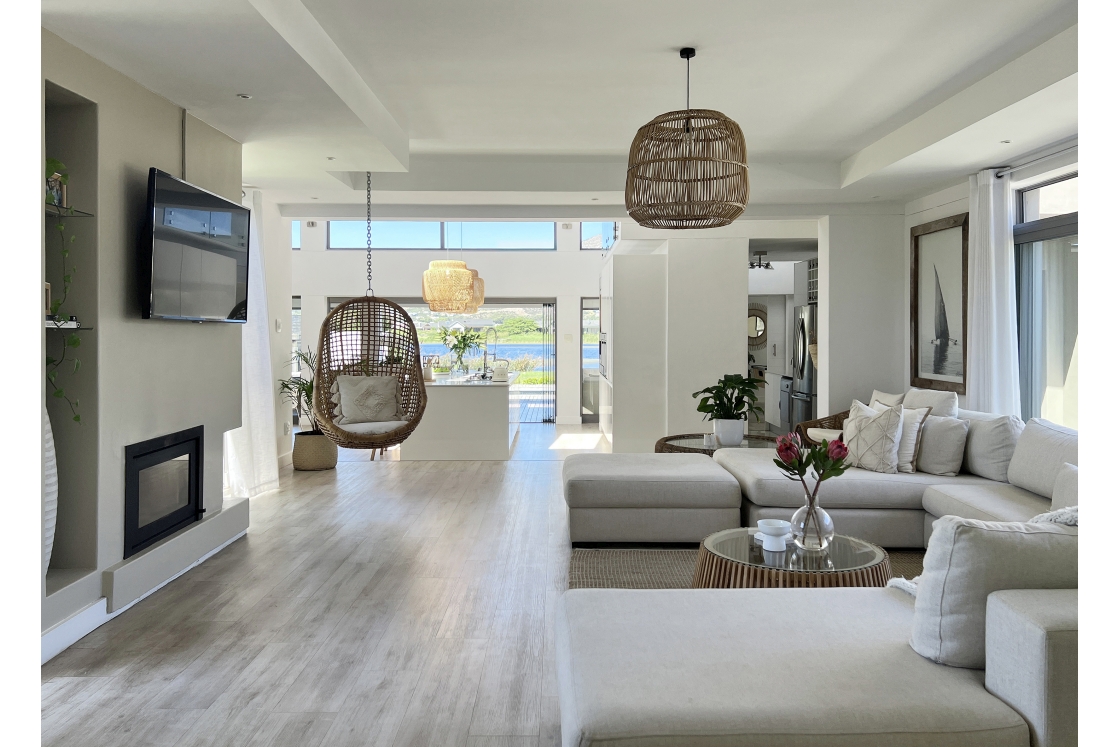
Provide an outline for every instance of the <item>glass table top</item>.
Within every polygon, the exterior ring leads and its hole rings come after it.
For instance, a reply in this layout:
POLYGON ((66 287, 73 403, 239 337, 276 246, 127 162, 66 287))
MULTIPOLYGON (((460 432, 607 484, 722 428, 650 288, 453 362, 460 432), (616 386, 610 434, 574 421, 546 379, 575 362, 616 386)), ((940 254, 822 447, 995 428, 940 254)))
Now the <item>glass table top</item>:
POLYGON ((751 434, 744 437, 742 443, 736 446, 725 446, 718 444, 705 446, 702 435, 693 435, 669 438, 668 442, 674 446, 702 450, 713 450, 723 448, 765 448, 772 449, 776 448, 775 437, 758 434, 751 434))
POLYGON ((793 571, 849 571, 877 565, 885 559, 885 551, 877 546, 860 539, 837 534, 825 552, 807 552, 797 548, 790 540, 784 552, 763 551, 760 537, 756 540, 757 528, 737 528, 721 531, 703 540, 708 551, 730 560, 750 565, 793 571))

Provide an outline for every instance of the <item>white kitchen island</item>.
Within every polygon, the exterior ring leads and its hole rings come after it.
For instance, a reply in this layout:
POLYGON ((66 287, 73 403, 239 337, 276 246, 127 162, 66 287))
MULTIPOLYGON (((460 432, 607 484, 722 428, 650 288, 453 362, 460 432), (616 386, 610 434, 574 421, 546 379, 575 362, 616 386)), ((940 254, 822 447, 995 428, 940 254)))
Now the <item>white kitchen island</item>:
POLYGON ((425 411, 418 427, 400 447, 400 460, 405 461, 432 460, 508 460, 519 429, 520 405, 518 393, 513 386, 517 374, 510 374, 510 382, 473 381, 465 379, 442 379, 425 383, 428 399, 425 411))

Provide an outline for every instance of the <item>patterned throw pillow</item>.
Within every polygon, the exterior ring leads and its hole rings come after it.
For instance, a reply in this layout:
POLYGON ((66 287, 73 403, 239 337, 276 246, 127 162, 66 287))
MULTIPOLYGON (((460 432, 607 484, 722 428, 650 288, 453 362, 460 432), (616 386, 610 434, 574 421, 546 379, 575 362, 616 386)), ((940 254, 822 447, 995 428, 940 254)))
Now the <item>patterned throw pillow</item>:
POLYGON ((338 387, 342 417, 337 421, 340 425, 398 420, 397 414, 399 407, 398 382, 395 376, 363 376, 339 375, 336 380, 338 387))
POLYGON ((898 455, 903 426, 903 408, 900 404, 878 412, 858 401, 853 401, 849 416, 844 425, 844 441, 849 450, 847 461, 853 466, 877 472, 893 474, 898 472, 898 455))

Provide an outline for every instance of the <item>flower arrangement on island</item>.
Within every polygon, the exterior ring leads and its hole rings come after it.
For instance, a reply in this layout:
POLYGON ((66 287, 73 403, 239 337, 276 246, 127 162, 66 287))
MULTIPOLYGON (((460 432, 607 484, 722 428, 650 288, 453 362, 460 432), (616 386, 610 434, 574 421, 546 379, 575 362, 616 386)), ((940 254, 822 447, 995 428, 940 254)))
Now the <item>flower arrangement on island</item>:
POLYGON ((444 344, 452 356, 456 367, 460 369, 464 369, 463 356, 471 350, 477 350, 483 342, 483 334, 475 330, 467 329, 459 330, 440 327, 440 334, 444 344))
POLYGON ((845 461, 848 454, 848 447, 839 439, 809 446, 804 445, 797 433, 791 433, 777 439, 777 457, 774 461, 790 480, 800 481, 803 487, 806 504, 796 512, 791 520, 793 539, 800 548, 811 550, 825 550, 835 534, 831 518, 819 505, 818 495, 821 485, 825 480, 842 475, 851 465, 845 461), (815 485, 810 489, 806 476, 811 468, 815 485))

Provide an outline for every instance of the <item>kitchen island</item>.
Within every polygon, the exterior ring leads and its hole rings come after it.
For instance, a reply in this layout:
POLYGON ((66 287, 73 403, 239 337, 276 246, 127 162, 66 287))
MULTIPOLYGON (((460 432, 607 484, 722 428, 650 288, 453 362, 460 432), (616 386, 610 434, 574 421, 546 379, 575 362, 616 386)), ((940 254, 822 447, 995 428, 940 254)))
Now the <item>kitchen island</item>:
POLYGON ((520 415, 519 394, 513 386, 517 375, 511 373, 509 382, 447 378, 425 383, 428 399, 426 409, 418 427, 400 447, 400 460, 405 461, 430 460, 508 460, 519 429, 520 415))

